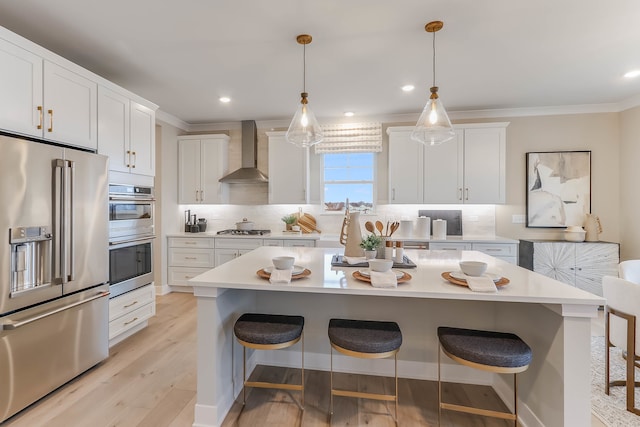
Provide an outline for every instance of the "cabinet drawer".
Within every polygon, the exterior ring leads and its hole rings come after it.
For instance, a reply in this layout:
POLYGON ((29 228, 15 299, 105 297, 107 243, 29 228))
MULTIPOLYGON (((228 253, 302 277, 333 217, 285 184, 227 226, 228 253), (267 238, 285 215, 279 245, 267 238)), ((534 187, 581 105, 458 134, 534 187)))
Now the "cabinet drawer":
POLYGON ((193 249, 169 248, 168 259, 169 266, 201 267, 214 268, 214 250, 206 249, 193 249))
POLYGON ((429 244, 429 250, 443 250, 454 251, 471 250, 472 246, 472 243, 454 242, 449 243, 441 242, 434 242, 429 244))
POLYGON ((512 244, 484 243, 472 243, 472 249, 494 256, 511 257, 515 257, 517 254, 517 248, 516 244, 512 244))
POLYGON ((315 247, 315 241, 311 240, 284 240, 284 246, 287 247, 315 247))
POLYGON ((169 267, 168 272, 168 284, 172 286, 189 286, 188 281, 190 279, 209 270, 209 268, 178 267, 169 267))
POLYGON ((260 247, 263 243, 263 239, 231 238, 217 238, 216 240, 215 247, 218 249, 247 249, 251 250, 260 247))
POLYGON ((134 290, 117 297, 109 300, 109 322, 117 318, 135 310, 140 307, 146 304, 153 303, 155 300, 155 289, 153 285, 149 285, 134 290))
POLYGON ((214 248, 214 238, 205 238, 169 237, 168 242, 168 247, 189 248, 214 248))
POLYGON ((109 322, 109 338, 110 340, 143 322, 155 315, 155 303, 152 302, 145 305, 122 316, 121 316, 114 320, 109 322))
POLYGON ((265 246, 280 247, 284 246, 283 240, 281 239, 264 239, 263 244, 265 246))

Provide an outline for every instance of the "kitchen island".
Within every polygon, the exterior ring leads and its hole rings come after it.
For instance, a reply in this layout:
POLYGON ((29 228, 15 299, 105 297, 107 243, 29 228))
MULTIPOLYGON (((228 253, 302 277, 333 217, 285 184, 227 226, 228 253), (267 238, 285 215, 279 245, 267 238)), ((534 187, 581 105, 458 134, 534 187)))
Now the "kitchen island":
MULTIPOLYGON (((352 277, 356 267, 338 268, 331 266, 331 259, 337 249, 262 247, 189 280, 198 301, 198 350, 197 397, 194 426, 219 426, 242 388, 242 352, 233 337, 233 323, 243 312, 258 312, 303 315, 305 319, 305 368, 329 370, 329 345, 327 334, 328 320, 333 317, 396 321, 403 331, 403 344, 398 355, 400 377, 433 380, 437 378, 437 327, 441 325, 515 332, 533 348, 533 362, 527 371, 519 375, 518 390, 520 423, 527 426, 581 426, 590 424, 590 320, 605 299, 476 251, 406 251, 409 258, 417 264, 417 269, 405 269, 413 278, 395 288, 375 288, 352 277), (496 293, 478 293, 448 282, 441 277, 441 272, 458 270, 458 261, 463 260, 485 260, 489 265, 488 271, 508 278, 511 282, 496 293), (255 273, 262 268, 270 266, 272 257, 287 254, 296 256, 296 264, 311 270, 311 276, 286 284, 272 284, 255 273)), ((443 381, 490 384, 508 406, 512 407, 510 379, 450 363, 443 368, 443 381)), ((360 360, 335 356, 334 368, 339 371, 392 376, 393 360, 360 360)), ((299 367, 298 346, 275 352, 252 352, 248 362, 250 369, 257 364, 299 367)))

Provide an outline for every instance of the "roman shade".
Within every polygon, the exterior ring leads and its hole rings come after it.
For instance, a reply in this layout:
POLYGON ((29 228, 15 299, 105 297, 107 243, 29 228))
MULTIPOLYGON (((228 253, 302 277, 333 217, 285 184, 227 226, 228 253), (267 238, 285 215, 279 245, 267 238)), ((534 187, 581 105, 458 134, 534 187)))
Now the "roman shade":
POLYGON ((335 153, 358 152, 382 152, 382 127, 381 123, 375 122, 368 122, 366 123, 351 123, 326 125, 322 126, 324 137, 323 141, 315 145, 315 154, 335 153))

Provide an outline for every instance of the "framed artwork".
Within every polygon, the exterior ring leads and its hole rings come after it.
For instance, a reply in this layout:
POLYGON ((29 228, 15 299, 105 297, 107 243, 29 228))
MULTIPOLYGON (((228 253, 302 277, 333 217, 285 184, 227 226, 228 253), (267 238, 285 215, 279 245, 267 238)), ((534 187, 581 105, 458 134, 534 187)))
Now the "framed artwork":
POLYGON ((587 213, 591 213, 591 151, 560 151, 556 152, 526 152, 527 186, 526 196, 527 222, 526 227, 564 228, 573 225, 582 226, 587 213))

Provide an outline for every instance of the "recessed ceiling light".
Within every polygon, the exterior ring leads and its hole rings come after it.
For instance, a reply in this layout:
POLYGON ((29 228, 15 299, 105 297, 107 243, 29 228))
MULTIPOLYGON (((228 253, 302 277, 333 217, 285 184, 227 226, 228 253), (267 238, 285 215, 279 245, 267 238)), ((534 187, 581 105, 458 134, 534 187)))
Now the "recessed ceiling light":
POLYGON ((624 73, 624 77, 628 78, 632 78, 640 76, 640 70, 633 70, 631 71, 630 71, 625 74, 624 73))
POLYGON ((225 103, 229 103, 231 99, 228 97, 220 97, 219 100, 220 102, 225 103))
POLYGON ((348 111, 344 113, 344 116, 349 117, 350 117, 354 116, 354 112, 348 111))
POLYGON ((407 85, 402 86, 402 91, 406 92, 410 92, 414 90, 416 86, 412 85, 409 84, 407 85))

